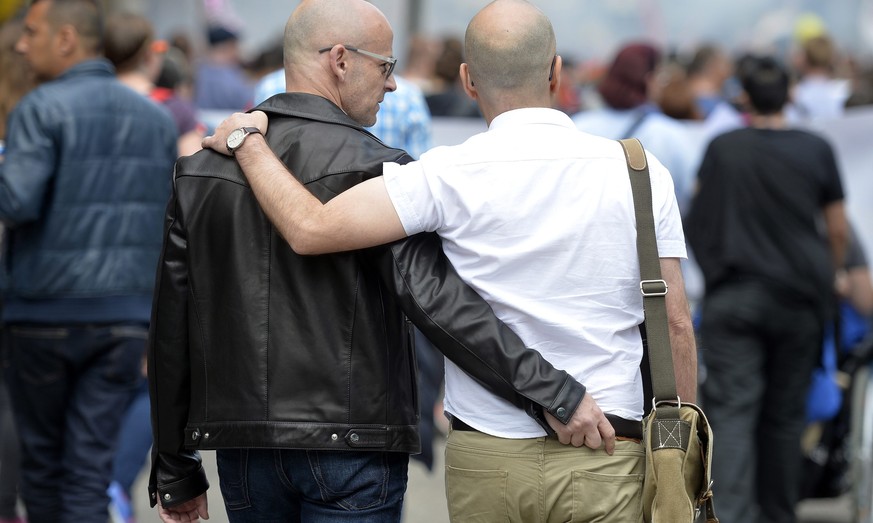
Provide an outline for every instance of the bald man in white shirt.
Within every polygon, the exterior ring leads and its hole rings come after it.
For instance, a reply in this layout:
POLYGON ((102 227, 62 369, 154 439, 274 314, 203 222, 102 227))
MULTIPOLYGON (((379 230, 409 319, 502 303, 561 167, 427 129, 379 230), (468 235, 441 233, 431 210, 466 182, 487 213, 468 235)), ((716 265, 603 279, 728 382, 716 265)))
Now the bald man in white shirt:
MULTIPOLYGON (((457 146, 435 148, 407 166, 384 164, 384 175, 362 183, 322 205, 278 162, 260 135, 248 140, 235 154, 265 212, 297 252, 311 254, 355 249, 387 242, 423 231, 436 231, 443 239, 444 250, 460 275, 528 345, 588 387, 573 427, 546 415, 558 438, 550 437, 521 411, 487 391, 447 361, 445 410, 453 419, 446 454, 447 493, 452 520, 463 520, 473 514, 492 520, 551 521, 581 520, 642 521, 640 498, 645 459, 641 442, 618 427, 638 426, 644 411, 640 363, 644 351, 639 326, 643 320, 634 211, 624 155, 619 143, 579 132, 569 117, 550 107, 562 73, 552 25, 544 14, 524 0, 496 0, 477 14, 466 29, 466 59, 460 71, 466 93, 477 101, 490 129, 457 146), (584 499, 574 499, 574 492, 584 492, 584 499)), ((656 232, 664 279, 669 283, 667 303, 678 390, 682 399, 696 400, 696 348, 678 260, 687 255, 670 173, 649 154, 656 232)), ((234 114, 203 144, 221 152, 228 132, 243 125, 267 126, 264 114, 234 114)))

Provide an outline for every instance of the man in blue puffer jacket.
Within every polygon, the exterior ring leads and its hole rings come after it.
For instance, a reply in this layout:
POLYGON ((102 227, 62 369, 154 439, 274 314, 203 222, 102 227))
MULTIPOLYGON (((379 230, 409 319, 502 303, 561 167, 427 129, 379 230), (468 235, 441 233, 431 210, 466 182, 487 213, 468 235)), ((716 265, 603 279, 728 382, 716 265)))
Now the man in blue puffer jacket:
POLYGON ((10 117, 5 163, 0 164, 0 218, 8 228, 4 261, 6 275, 3 317, 10 360, 9 381, 22 447, 21 490, 30 522, 104 522, 108 519, 106 490, 110 479, 113 449, 130 389, 139 383, 157 261, 161 246, 164 211, 170 194, 173 164, 176 157, 176 132, 171 118, 159 107, 117 82, 111 65, 102 56, 102 14, 97 0, 37 0, 31 4, 25 23, 25 33, 17 45, 43 83, 22 100, 10 117))

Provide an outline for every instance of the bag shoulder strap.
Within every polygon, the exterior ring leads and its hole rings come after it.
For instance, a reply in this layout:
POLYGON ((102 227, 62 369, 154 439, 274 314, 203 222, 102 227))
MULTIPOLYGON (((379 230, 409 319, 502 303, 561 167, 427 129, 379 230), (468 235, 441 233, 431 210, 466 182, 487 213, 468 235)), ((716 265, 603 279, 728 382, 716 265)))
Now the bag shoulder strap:
MULTIPOLYGON (((655 406, 661 401, 675 401, 677 398, 675 376, 669 337, 665 297, 668 291, 667 284, 662 278, 655 230, 650 177, 645 152, 639 140, 634 138, 619 140, 624 150, 633 196, 637 233, 637 249, 639 260, 641 281, 640 290, 643 295, 647 349, 649 354, 651 379, 655 406)), ((678 410, 674 415, 678 417, 678 410)))
MULTIPOLYGON (((640 288, 644 298, 645 324, 655 408, 658 422, 668 426, 681 420, 668 329, 665 297, 668 290, 666 282, 662 279, 655 231, 650 177, 644 149, 639 141, 634 138, 619 140, 625 153, 632 190, 637 228, 637 249, 639 258, 641 279, 640 288)), ((696 503, 705 503, 707 523, 719 523, 715 514, 710 479, 710 455, 708 451, 705 456, 704 491, 696 503)), ((701 410, 695 407, 701 417, 706 419, 701 410)))
POLYGON ((640 128, 642 124, 646 119, 650 112, 647 107, 643 106, 638 111, 634 116, 630 126, 626 129, 622 136, 623 139, 627 139, 632 137, 636 131, 640 128))

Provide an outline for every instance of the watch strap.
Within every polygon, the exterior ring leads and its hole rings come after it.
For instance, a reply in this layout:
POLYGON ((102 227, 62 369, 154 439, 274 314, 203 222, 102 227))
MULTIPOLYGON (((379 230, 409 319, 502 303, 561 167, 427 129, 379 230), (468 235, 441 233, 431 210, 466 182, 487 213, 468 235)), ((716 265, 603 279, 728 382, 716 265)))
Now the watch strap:
POLYGON ((231 155, 235 155, 235 151, 242 146, 245 141, 246 137, 251 134, 262 134, 261 130, 257 127, 245 126, 237 129, 231 132, 235 132, 239 130, 243 131, 243 135, 242 138, 236 147, 231 148, 228 144, 227 148, 231 155))

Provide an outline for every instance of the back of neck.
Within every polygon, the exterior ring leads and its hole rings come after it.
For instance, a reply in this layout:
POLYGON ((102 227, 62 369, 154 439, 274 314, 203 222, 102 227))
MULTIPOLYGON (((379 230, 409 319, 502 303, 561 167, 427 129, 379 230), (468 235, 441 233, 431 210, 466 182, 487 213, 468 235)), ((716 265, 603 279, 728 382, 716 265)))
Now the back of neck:
POLYGON ((778 130, 787 128, 787 123, 784 114, 782 112, 775 114, 770 114, 766 115, 754 114, 750 115, 750 126, 759 129, 771 129, 778 130))

